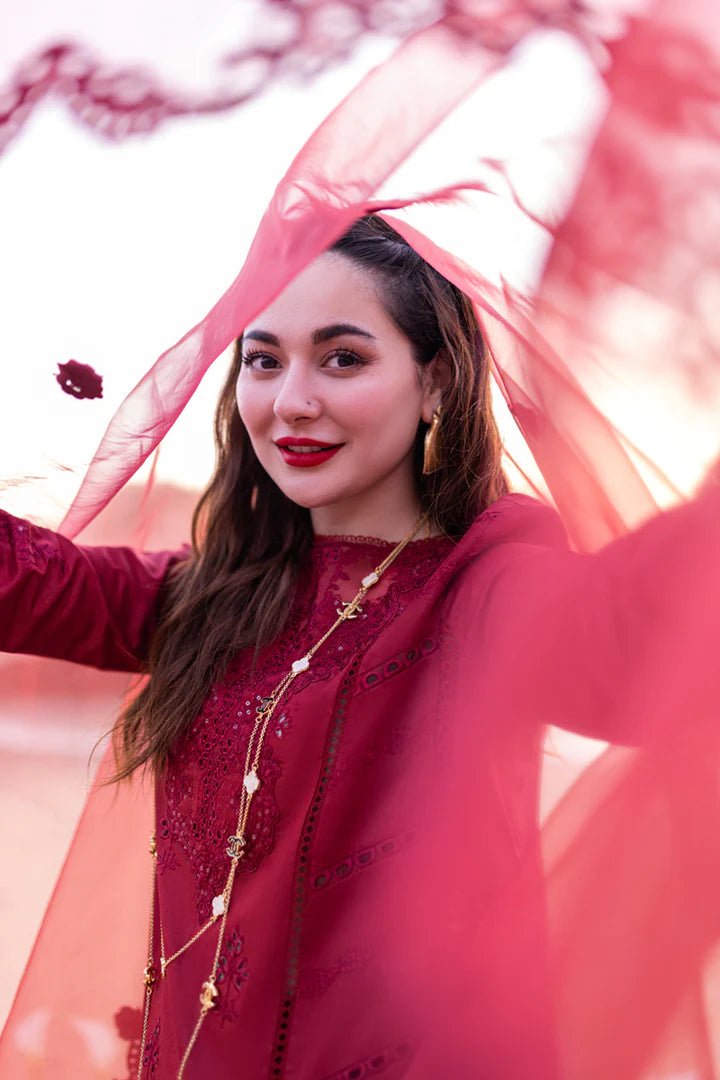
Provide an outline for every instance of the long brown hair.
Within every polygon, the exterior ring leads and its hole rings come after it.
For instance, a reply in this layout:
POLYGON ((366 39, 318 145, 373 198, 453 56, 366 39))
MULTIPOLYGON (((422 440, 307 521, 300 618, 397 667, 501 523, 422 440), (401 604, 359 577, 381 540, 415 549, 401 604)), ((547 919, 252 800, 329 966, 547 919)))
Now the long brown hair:
MULTIPOLYGON (((192 724, 212 683, 221 678, 232 656, 245 647, 261 648, 279 636, 290 610, 299 569, 313 542, 310 512, 289 500, 260 466, 236 407, 235 390, 241 359, 240 340, 219 399, 215 419, 216 465, 213 477, 199 501, 192 520, 192 554, 171 572, 150 650, 147 682, 117 721, 113 732, 119 780, 146 763, 162 770, 175 741, 192 724)), ((419 423, 414 456, 420 505, 436 528, 452 538, 461 536, 479 513, 506 491, 500 441, 491 408, 489 372, 486 352, 472 304, 466 296, 431 267, 383 220, 371 214, 357 221, 331 248, 372 275, 386 311, 411 343, 420 369, 441 352, 452 373, 444 394, 440 435, 442 467, 427 477, 422 475, 422 449, 427 424, 419 423)))

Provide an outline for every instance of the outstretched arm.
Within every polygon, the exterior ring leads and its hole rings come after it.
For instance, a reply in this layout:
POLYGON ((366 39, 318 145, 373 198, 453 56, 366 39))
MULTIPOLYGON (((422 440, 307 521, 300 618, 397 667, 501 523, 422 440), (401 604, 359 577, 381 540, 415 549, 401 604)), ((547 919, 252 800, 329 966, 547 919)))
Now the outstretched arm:
POLYGON ((145 660, 163 586, 170 566, 186 552, 139 553, 128 547, 83 547, 51 531, 34 525, 0 510, 0 651, 59 658, 108 670, 140 671, 145 660))
POLYGON ((650 739, 686 717, 688 721, 720 710, 720 489, 709 487, 698 499, 659 515, 640 528, 591 556, 519 544, 492 589, 492 626, 502 638, 499 653, 507 659, 508 690, 526 714, 604 740, 634 744, 650 739))

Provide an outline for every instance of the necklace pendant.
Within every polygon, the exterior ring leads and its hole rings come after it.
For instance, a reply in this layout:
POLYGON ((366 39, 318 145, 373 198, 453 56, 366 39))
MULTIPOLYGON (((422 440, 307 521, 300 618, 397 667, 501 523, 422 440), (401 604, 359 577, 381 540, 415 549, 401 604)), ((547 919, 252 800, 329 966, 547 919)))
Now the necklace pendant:
POLYGON ((253 768, 244 778, 244 787, 248 794, 252 795, 257 791, 260 785, 260 780, 253 768))
POLYGON ((201 1004, 204 1010, 208 1010, 214 1007, 219 993, 213 981, 207 981, 202 984, 200 999, 201 1004))
POLYGON ((222 916, 225 910, 225 899, 223 894, 214 897, 212 903, 212 915, 216 918, 222 916))
POLYGON ((372 572, 364 577, 361 581, 361 585, 365 588, 369 588, 374 585, 379 581, 379 576, 376 571, 372 571, 372 572))
POLYGON ((347 620, 356 619, 362 612, 362 607, 354 601, 342 602, 342 606, 336 609, 336 613, 347 620))
POLYGON ((305 656, 300 659, 292 663, 291 669, 293 673, 297 674, 307 670, 310 665, 309 657, 305 656))
POLYGON ((145 985, 148 990, 151 990, 157 979, 157 972, 154 964, 150 962, 143 971, 143 980, 145 985))
POLYGON ((228 846, 226 850, 227 855, 234 859, 239 859, 243 857, 244 853, 243 849, 244 849, 246 842, 244 837, 234 835, 229 837, 228 838, 228 846))
POLYGON ((166 971, 168 964, 168 962, 165 957, 161 956, 160 959, 160 970, 161 978, 165 978, 166 971))

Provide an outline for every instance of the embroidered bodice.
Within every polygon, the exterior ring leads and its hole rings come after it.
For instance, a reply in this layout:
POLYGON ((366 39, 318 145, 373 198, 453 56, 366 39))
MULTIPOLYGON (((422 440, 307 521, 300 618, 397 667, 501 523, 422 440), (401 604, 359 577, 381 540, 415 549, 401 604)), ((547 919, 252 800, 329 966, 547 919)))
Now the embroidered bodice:
MULTIPOLYGON (((317 537, 300 579, 296 597, 286 625, 277 641, 261 652, 254 667, 250 649, 235 658, 221 684, 212 687, 194 726, 174 752, 158 798, 158 869, 161 876, 185 866, 192 881, 198 924, 209 918, 212 899, 222 888, 227 873, 226 838, 233 831, 238 809, 244 757, 258 702, 334 621, 341 603, 354 597, 361 578, 386 557, 394 545, 381 540, 362 537, 317 537)), ((453 543, 443 537, 410 542, 364 602, 361 616, 342 625, 313 659, 312 669, 296 679, 286 700, 280 706, 267 739, 259 772, 262 784, 253 801, 247 850, 240 869, 253 873, 272 848, 279 815, 277 785, 284 768, 302 769, 304 733, 294 726, 295 699, 313 694, 313 687, 346 669, 357 649, 365 650, 416 593, 420 592, 453 543)), ((330 719, 318 716, 320 725, 330 719)))

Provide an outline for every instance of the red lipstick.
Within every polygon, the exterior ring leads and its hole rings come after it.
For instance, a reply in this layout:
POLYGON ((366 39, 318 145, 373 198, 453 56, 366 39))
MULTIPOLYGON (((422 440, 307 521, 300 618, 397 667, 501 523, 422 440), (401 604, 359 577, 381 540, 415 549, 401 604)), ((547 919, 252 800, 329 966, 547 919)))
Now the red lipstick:
POLYGON ((319 465, 333 457, 344 444, 332 444, 305 437, 283 437, 276 442, 284 461, 290 466, 305 468, 319 465))

